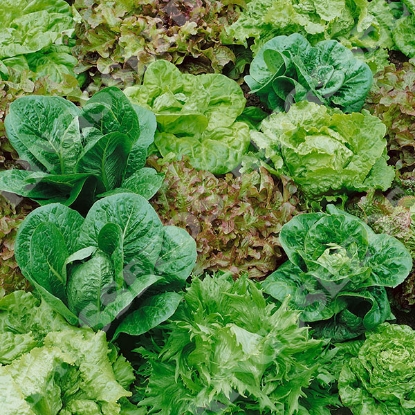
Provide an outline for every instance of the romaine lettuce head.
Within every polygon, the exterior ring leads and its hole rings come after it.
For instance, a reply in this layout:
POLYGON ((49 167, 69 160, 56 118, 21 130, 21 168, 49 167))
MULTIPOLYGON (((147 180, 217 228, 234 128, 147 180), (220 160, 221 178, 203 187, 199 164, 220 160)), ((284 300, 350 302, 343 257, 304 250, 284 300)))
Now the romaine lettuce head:
POLYGON ((316 336, 330 337, 339 341, 356 337, 364 331, 375 327, 393 317, 384 287, 397 287, 408 275, 412 268, 412 259, 410 253, 400 241, 393 237, 385 234, 376 234, 360 219, 336 208, 329 204, 327 208, 328 213, 313 213, 297 215, 281 228, 280 242, 289 260, 262 282, 264 291, 280 301, 290 295, 292 307, 302 310, 302 321, 312 322, 316 336))
POLYGON ((267 161, 274 169, 291 177, 298 184, 309 199, 321 200, 324 196, 345 194, 354 191, 365 191, 372 188, 386 190, 390 187, 394 176, 394 168, 387 165, 385 132, 387 127, 378 119, 364 110, 360 113, 345 114, 336 109, 331 109, 311 102, 303 101, 293 105, 287 113, 273 113, 261 123, 261 132, 253 131, 250 136, 258 148, 264 150, 267 161))
POLYGON ((224 174, 234 169, 240 164, 242 156, 247 150, 249 145, 249 126, 243 122, 236 122, 236 118, 242 113, 245 107, 246 100, 240 87, 235 81, 220 74, 210 74, 194 75, 181 73, 175 65, 163 60, 159 60, 153 63, 147 68, 142 85, 126 88, 124 92, 130 100, 134 103, 152 110, 156 115, 158 126, 154 141, 157 148, 163 157, 173 152, 177 159, 187 155, 193 167, 210 171, 216 174, 224 174))
MULTIPOLYGON (((196 243, 185 230, 172 226, 163 226, 156 212, 144 197, 131 193, 120 193, 106 197, 95 203, 84 219, 78 212, 58 203, 39 207, 28 215, 20 227, 16 239, 16 259, 23 274, 33 285, 47 303, 73 325, 82 324, 98 329, 108 328, 110 324, 121 318, 136 297, 140 295, 142 300, 145 290, 157 283, 163 292, 172 292, 182 287, 194 267, 196 258, 196 243)), ((127 332, 137 333, 139 327, 145 329, 150 321, 155 325, 162 315, 166 320, 171 314, 171 307, 158 307, 157 318, 145 317, 144 325, 140 326, 143 313, 138 312, 138 318, 130 317, 127 332)), ((154 293, 149 291, 146 295, 151 298, 154 293)), ((176 296, 171 295, 177 307, 176 296)), ((140 307, 147 308, 142 301, 140 307)))
POLYGON ((342 109, 345 112, 360 111, 372 84, 373 78, 372 73, 368 65, 355 57, 352 52, 336 40, 325 40, 318 43, 313 47, 303 35, 295 33, 289 36, 278 36, 265 43, 255 56, 250 67, 250 75, 245 77, 245 81, 254 93, 273 110, 287 110, 292 103, 307 100, 342 109))
POLYGON ((354 415, 368 414, 383 415, 412 415, 415 411, 415 359, 414 355, 415 343, 415 332, 409 326, 384 323, 372 332, 367 332, 365 341, 354 357, 344 363, 339 378, 339 393, 344 405, 352 410, 354 415))

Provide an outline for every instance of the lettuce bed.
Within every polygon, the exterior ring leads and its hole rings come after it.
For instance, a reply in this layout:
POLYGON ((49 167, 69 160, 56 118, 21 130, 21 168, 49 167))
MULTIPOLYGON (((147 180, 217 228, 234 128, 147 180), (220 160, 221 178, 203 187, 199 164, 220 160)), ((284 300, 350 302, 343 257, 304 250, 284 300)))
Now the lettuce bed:
POLYGON ((415 412, 415 318, 415 224, 414 1, 371 0, 301 1, 295 0, 197 1, 6 0, 2 6, 0 46, 0 397, 3 415, 184 415, 203 414, 320 415, 343 414, 409 415, 415 412))

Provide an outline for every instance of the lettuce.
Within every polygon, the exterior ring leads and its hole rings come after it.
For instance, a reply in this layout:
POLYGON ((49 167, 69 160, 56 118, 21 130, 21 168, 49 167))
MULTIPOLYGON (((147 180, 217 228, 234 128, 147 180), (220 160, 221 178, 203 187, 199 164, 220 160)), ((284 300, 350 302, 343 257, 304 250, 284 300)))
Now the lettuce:
POLYGON ((340 396, 345 406, 351 409, 354 415, 368 414, 385 415, 410 415, 414 413, 415 403, 415 362, 413 352, 415 345, 415 332, 409 326, 401 325, 392 325, 384 323, 372 332, 366 333, 366 339, 361 347, 357 349, 352 358, 344 363, 340 374, 338 383, 340 396))
POLYGON ((224 275, 194 279, 184 297, 184 301, 163 331, 166 344, 160 344, 156 332, 147 345, 134 350, 142 355, 146 363, 144 368, 139 368, 140 373, 146 373, 142 392, 143 398, 138 405, 147 408, 147 413, 170 414, 220 413, 227 414, 313 414, 330 415, 328 404, 339 404, 336 396, 331 396, 321 364, 325 354, 323 341, 310 338, 306 327, 299 327, 298 322, 299 313, 287 307, 287 302, 278 307, 267 302, 256 283, 243 276, 234 282, 229 276, 224 275), (319 384, 321 393, 315 393, 319 384))
POLYGON ((408 62, 403 63, 402 67, 398 69, 393 65, 388 66, 374 77, 375 82, 366 102, 365 107, 371 114, 379 118, 386 125, 386 135, 388 151, 390 158, 390 164, 396 166, 396 170, 404 177, 413 177, 415 168, 414 135, 414 125, 413 120, 415 113, 415 99, 412 90, 415 74, 415 61, 412 59, 408 62))
POLYGON ((253 93, 257 94, 270 109, 280 111, 287 110, 293 102, 307 100, 339 108, 346 112, 360 111, 372 84, 372 73, 369 66, 354 57, 352 52, 336 40, 327 40, 318 42, 313 48, 305 37, 296 33, 289 36, 278 36, 266 42, 254 57, 250 67, 250 75, 244 78, 253 93))
POLYGON ((82 68, 94 74, 94 89, 97 83, 103 85, 116 85, 122 87, 135 85, 142 77, 148 65, 158 59, 163 59, 171 62, 185 71, 193 73, 220 72, 227 63, 234 61, 235 57, 231 49, 221 43, 223 27, 234 21, 238 15, 240 0, 229 0, 222 2, 217 0, 179 1, 154 0, 136 1, 119 1, 115 3, 109 0, 75 0, 73 6, 76 10, 79 18, 76 25, 77 43, 73 53, 82 64, 82 68))
POLYGON ((95 94, 82 109, 71 102, 60 97, 36 96, 22 97, 12 103, 5 121, 7 136, 22 160, 29 165, 27 170, 12 169, 0 172, 0 189, 9 192, 33 199, 42 205, 57 202, 75 206, 85 213, 95 200, 108 192, 130 192, 140 194, 147 198, 151 198, 161 185, 163 177, 154 170, 144 167, 148 148, 153 141, 156 124, 155 116, 148 110, 133 105, 117 87, 108 87, 95 94))
POLYGON ((162 186, 151 202, 164 224, 179 226, 186 229, 196 241, 198 253, 194 274, 202 274, 206 271, 229 271, 236 277, 248 271, 250 278, 263 277, 273 271, 278 263, 284 260, 278 237, 281 226, 292 218, 299 211, 299 200, 297 196, 297 189, 292 182, 282 178, 278 180, 274 178, 262 167, 257 171, 243 174, 237 177, 230 173, 220 178, 204 170, 197 171, 184 161, 175 161, 168 163, 158 159, 159 164, 153 158, 149 158, 151 165, 166 175, 162 186))
POLYGON ((234 37, 237 42, 247 45, 247 40, 253 37, 254 43, 252 47, 256 52, 262 44, 275 36, 299 33, 307 37, 312 44, 325 39, 336 39, 342 41, 347 46, 374 47, 381 36, 379 25, 375 18, 369 11, 370 3, 365 0, 341 0, 329 1, 309 0, 305 1, 293 0, 281 0, 277 2, 270 0, 251 0, 241 14, 236 22, 227 29, 228 34, 234 37))
POLYGON ((243 122, 236 122, 236 118, 242 113, 245 107, 246 100, 240 87, 236 82, 220 74, 208 74, 198 75, 182 74, 176 66, 166 61, 160 60, 153 63, 147 68, 142 85, 126 88, 124 92, 133 103, 152 110, 156 115, 158 126, 154 141, 157 148, 163 157, 171 153, 177 158, 187 156, 192 166, 198 169, 204 169, 216 174, 224 174, 234 169, 240 164, 242 156, 247 150, 249 145, 249 126, 243 122))
POLYGON ((0 387, 0 400, 2 404, 2 414, 7 415, 21 414, 28 415, 44 414, 59 415, 81 414, 108 415, 122 414, 123 399, 132 395, 128 390, 134 379, 133 369, 123 356, 119 355, 115 347, 107 343, 104 332, 95 333, 89 329, 72 327, 58 314, 53 311, 44 301, 37 300, 32 294, 16 291, 0 300, 0 387))
POLYGON ((332 338, 339 341, 359 336, 363 331, 372 329, 392 317, 385 287, 395 287, 406 279, 412 268, 412 257, 403 244, 394 237, 384 234, 376 234, 360 219, 328 204, 327 213, 313 213, 298 215, 282 227, 280 234, 281 244, 288 257, 288 261, 262 282, 263 290, 281 302, 290 295, 292 307, 302 310, 301 319, 306 322, 318 322, 313 324, 315 335, 332 338))
POLYGON ((394 168, 387 165, 385 132, 387 127, 377 118, 364 109, 361 113, 344 114, 339 109, 332 109, 310 102, 304 101, 293 105, 287 113, 272 114, 261 123, 261 132, 253 131, 250 136, 258 148, 264 151, 263 157, 259 152, 259 157, 265 158, 268 166, 278 173, 283 173, 291 177, 309 199, 321 199, 325 196, 346 194, 355 191, 364 191, 372 188, 386 190, 390 187, 394 176, 394 168))
POLYGON ((22 275, 14 257, 14 245, 18 227, 27 215, 33 208, 29 203, 21 201, 16 207, 5 198, 0 195, 0 293, 3 289, 5 293, 20 289, 28 289, 29 285, 28 281, 22 275))
POLYGON ((33 81, 46 76, 51 82, 58 83, 64 82, 66 77, 75 77, 74 68, 78 62, 71 52, 74 43, 73 37, 75 24, 70 6, 63 0, 43 0, 35 2, 29 2, 25 0, 18 0, 14 1, 6 0, 2 4, 3 12, 0 18, 1 25, 0 34, 0 78, 6 81, 15 80, 14 72, 30 71, 33 81))
POLYGON ((58 203, 43 206, 30 213, 20 227, 16 238, 15 255, 23 274, 51 306, 72 324, 82 324, 98 329, 107 328, 128 309, 135 298, 157 283, 159 290, 147 292, 141 299, 140 307, 149 306, 143 301, 166 291, 168 307, 160 307, 156 315, 137 312, 137 318, 134 314, 118 329, 133 334, 140 334, 171 315, 180 300, 174 290, 183 285, 194 266, 196 255, 195 242, 187 232, 173 226, 163 226, 155 211, 144 197, 130 193, 122 193, 106 197, 95 203, 84 219, 78 212, 58 203))

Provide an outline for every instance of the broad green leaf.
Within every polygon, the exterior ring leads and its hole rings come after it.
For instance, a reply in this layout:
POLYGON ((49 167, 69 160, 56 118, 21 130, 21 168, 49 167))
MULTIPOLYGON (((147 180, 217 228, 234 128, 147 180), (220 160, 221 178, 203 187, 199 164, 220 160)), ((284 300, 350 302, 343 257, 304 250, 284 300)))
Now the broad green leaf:
POLYGON ((313 213, 311 214, 304 214, 296 216, 282 227, 279 236, 280 240, 285 252, 292 263, 304 270, 304 244, 305 238, 310 228, 323 217, 323 213, 313 213))
POLYGON ((164 158, 168 153, 174 153, 177 158, 185 156, 189 158, 191 164, 196 168, 208 170, 216 174, 222 174, 230 171, 237 167, 241 162, 242 155, 247 151, 249 144, 249 126, 241 122, 235 123, 236 118, 241 114, 244 109, 246 101, 241 89, 236 82, 220 74, 205 74, 199 75, 183 74, 172 64, 164 60, 157 60, 147 68, 142 85, 126 88, 125 92, 132 102, 147 107, 155 113, 158 126, 154 141, 157 148, 164 158))
POLYGON ((124 258, 124 265, 133 264, 135 260, 139 260, 144 258, 154 265, 159 255, 163 241, 163 229, 162 224, 158 216, 146 199, 139 195, 124 193, 107 197, 96 202, 88 213, 82 226, 79 238, 79 247, 98 246, 98 236, 102 228, 108 223, 113 223, 119 225, 122 231, 124 258))
POLYGON ((79 322, 78 316, 71 312, 67 306, 62 300, 55 296, 35 281, 33 281, 33 285, 42 298, 51 308, 62 316, 67 322, 73 326, 78 326, 79 322))
POLYGON ((62 41, 62 32, 73 28, 73 18, 72 18, 69 5, 65 1, 61 0, 54 1, 50 0, 43 0, 40 2, 29 2, 22 0, 11 1, 9 0, 2 1, 3 12, 1 18, 0 43, 0 58, 9 57, 36 52, 56 42, 62 41))
POLYGON ((43 170, 53 174, 61 174, 74 173, 76 164, 82 149, 82 142, 79 130, 78 117, 80 110, 72 103, 60 97, 33 96, 22 97, 11 104, 10 109, 5 121, 5 127, 8 138, 23 160, 27 161, 33 169, 43 170))
POLYGON ((145 166, 147 156, 148 148, 154 141, 154 137, 157 126, 157 123, 155 115, 152 111, 134 104, 133 107, 137 114, 139 120, 140 130, 140 134, 138 138, 134 143, 129 154, 126 168, 124 174, 124 178, 128 178, 134 173, 145 166))
POLYGON ((161 323, 165 321, 173 315, 183 297, 179 294, 174 292, 166 292, 164 293, 152 296, 140 303, 139 309, 128 314, 121 322, 117 328, 114 335, 113 340, 117 338, 120 333, 126 333, 133 336, 138 336, 147 332, 161 323))
POLYGON ((67 249, 68 256, 73 253, 78 249, 77 240, 79 236, 79 232, 84 219, 79 213, 61 204, 52 204, 38 208, 28 215, 19 228, 15 244, 15 256, 21 270, 24 275, 32 275, 31 267, 36 258, 31 258, 31 250, 33 236, 37 228, 44 223, 50 223, 57 229, 65 242, 65 246, 52 246, 56 249, 67 249))
POLYGON ((164 174, 157 173, 157 171, 152 168, 143 167, 124 180, 121 185, 122 189, 126 189, 142 196, 148 200, 152 198, 157 192, 160 188, 163 182, 164 178, 164 174))
POLYGON ((157 275, 163 276, 166 282, 170 282, 176 280, 183 281, 187 279, 195 265, 196 259, 196 243, 194 239, 190 237, 186 230, 173 226, 165 226, 163 229, 163 241, 159 257, 155 265, 155 269, 154 273, 157 275))
MULTIPOLYGON (((80 321, 83 321, 85 313, 84 310, 89 308, 92 304, 98 310, 102 309, 104 304, 110 301, 111 296, 116 287, 114 281, 114 268, 110 256, 99 250, 97 250, 89 259, 79 264, 72 265, 67 287, 68 308, 76 315, 79 315, 80 321)), ((84 322, 88 324, 88 319, 84 322)))
POLYGON ((78 64, 78 60, 71 54, 71 47, 61 47, 60 51, 56 48, 42 51, 28 55, 27 58, 28 64, 31 70, 35 73, 38 78, 45 77, 56 83, 62 83, 65 81, 64 77, 69 75, 70 76, 74 76, 74 67, 78 64))
POLYGON ((293 102, 299 102, 305 100, 311 101, 341 108, 344 112, 357 112, 361 110, 372 84, 373 77, 369 65, 355 58, 349 49, 336 40, 322 40, 313 47, 301 33, 293 33, 289 36, 283 35, 277 36, 265 43, 255 56, 250 68, 250 75, 244 79, 255 94, 273 110, 287 110, 293 102), (273 91, 269 88, 271 82, 273 91), (298 85, 295 89, 291 86, 298 85))
POLYGON ((82 110, 81 119, 81 125, 84 129, 87 126, 97 128, 104 135, 111 133, 119 133, 127 135, 133 143, 138 139, 140 133, 140 126, 136 111, 122 91, 115 87, 107 87, 92 96, 82 110))
POLYGON ((322 217, 309 228, 304 240, 304 251, 307 259, 316 260, 321 257, 329 246, 338 247, 337 251, 344 249, 347 258, 363 261, 366 255, 369 244, 368 235, 365 228, 357 218, 350 217, 339 214, 335 215, 325 215, 322 217))
POLYGON ((107 328, 116 318, 120 318, 124 312, 126 312, 135 298, 157 282, 161 277, 149 274, 137 278, 129 285, 122 289, 112 291, 102 302, 86 302, 85 305, 80 312, 79 319, 85 324, 97 330, 107 328))
POLYGON ((111 260, 114 267, 114 280, 116 289, 120 289, 123 287, 124 283, 123 271, 124 267, 123 240, 122 230, 120 226, 116 224, 112 223, 107 223, 101 230, 98 236, 98 247, 104 252, 111 257, 111 260))
POLYGON ((67 278, 66 273, 65 262, 68 255, 65 238, 55 224, 50 222, 43 222, 36 227, 31 237, 30 246, 30 274, 26 275, 30 282, 35 281, 56 297, 64 301, 67 299, 65 293, 67 278))
POLYGON ((378 286, 395 287, 404 281, 409 274, 413 266, 412 258, 409 252, 403 243, 391 236, 384 234, 373 234, 370 240, 370 244, 365 263, 367 266, 371 267, 372 271, 370 281, 371 285, 378 286))
POLYGON ((97 176, 106 191, 116 188, 121 184, 122 177, 124 169, 127 163, 128 155, 131 149, 132 141, 127 135, 116 132, 105 135, 100 139, 82 155, 77 165, 78 172, 82 173, 86 173, 97 176))

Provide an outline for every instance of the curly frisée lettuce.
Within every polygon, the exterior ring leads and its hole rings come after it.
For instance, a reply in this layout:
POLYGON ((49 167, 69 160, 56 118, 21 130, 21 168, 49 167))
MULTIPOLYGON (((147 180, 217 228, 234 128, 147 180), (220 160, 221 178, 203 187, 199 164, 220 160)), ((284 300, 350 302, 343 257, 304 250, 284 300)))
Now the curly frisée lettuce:
POLYGON ((242 90, 236 82, 220 74, 210 74, 194 75, 181 73, 175 65, 163 60, 159 60, 149 65, 145 73, 142 85, 126 88, 124 92, 133 103, 149 109, 155 113, 158 126, 154 140, 155 145, 163 157, 171 153, 179 159, 183 156, 187 156, 192 166, 198 169, 207 170, 215 174, 223 174, 231 171, 239 165, 243 154, 247 151, 249 144, 249 126, 244 122, 236 122, 236 118, 243 113, 246 102, 242 90))
POLYGON ((133 369, 123 356, 119 355, 115 347, 107 343, 104 332, 94 333, 91 329, 71 327, 60 315, 56 313, 43 301, 39 301, 30 293, 16 291, 0 300, 0 390, 1 414, 6 415, 68 415, 73 414, 114 415, 123 413, 123 407, 133 407, 125 398, 132 395, 129 389, 134 379, 133 369))
POLYGON ((206 276, 204 280, 194 279, 180 306, 163 333, 166 343, 156 345, 157 337, 134 351, 142 355, 146 362, 138 371, 146 376, 141 392, 143 397, 138 406, 147 408, 147 413, 172 414, 220 413, 225 414, 275 414, 330 415, 328 405, 339 405, 337 397, 329 395, 329 386, 320 361, 325 354, 323 341, 309 338, 307 327, 299 327, 298 322, 299 313, 290 309, 285 301, 279 308, 267 302, 257 284, 243 276, 234 282, 227 274, 219 276, 206 276))
POLYGON ((293 105, 287 113, 272 114, 261 123, 260 131, 251 131, 252 142, 264 153, 258 153, 265 161, 270 168, 291 177, 309 199, 321 199, 325 196, 346 194, 355 191, 365 191, 373 188, 385 191, 390 187, 394 176, 394 168, 387 165, 385 126, 379 119, 368 112, 345 114, 337 109, 331 109, 311 102, 303 101, 293 105))

